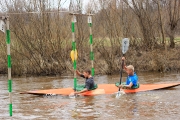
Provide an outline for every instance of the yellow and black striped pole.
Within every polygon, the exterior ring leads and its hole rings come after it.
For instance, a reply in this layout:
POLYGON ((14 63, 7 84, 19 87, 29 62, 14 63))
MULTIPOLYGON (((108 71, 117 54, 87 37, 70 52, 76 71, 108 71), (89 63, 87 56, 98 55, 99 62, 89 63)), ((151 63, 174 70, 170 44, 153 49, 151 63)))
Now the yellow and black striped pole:
POLYGON ((93 77, 95 73, 94 68, 94 57, 93 46, 93 42, 92 29, 92 15, 89 15, 88 17, 88 21, 90 33, 90 39, 89 37, 90 45, 90 54, 91 66, 92 68, 91 67, 92 75, 93 77))
POLYGON ((6 17, 6 36, 7 50, 7 55, 8 69, 8 83, 9 97, 10 102, 9 103, 9 113, 11 117, 12 115, 12 86, 11 71, 11 62, 10 47, 10 42, 11 44, 10 37, 9 22, 9 17, 6 17))

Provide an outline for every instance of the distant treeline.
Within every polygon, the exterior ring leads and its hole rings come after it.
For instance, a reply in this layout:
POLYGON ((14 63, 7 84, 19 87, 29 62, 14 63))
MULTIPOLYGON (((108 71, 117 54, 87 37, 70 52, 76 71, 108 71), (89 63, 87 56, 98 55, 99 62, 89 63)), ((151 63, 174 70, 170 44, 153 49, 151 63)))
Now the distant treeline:
MULTIPOLYGON (((0 3, 0 7, 1 15, 8 14, 10 18, 11 41, 12 41, 11 47, 12 61, 12 73, 15 75, 24 75, 28 74, 33 75, 58 75, 71 73, 73 67, 70 57, 70 52, 72 48, 71 20, 72 16, 65 12, 62 13, 57 11, 76 11, 76 13, 94 14, 93 19, 93 32, 95 59, 95 74, 117 74, 120 68, 120 59, 122 55, 121 50, 121 42, 122 38, 127 37, 130 39, 130 48, 126 55, 127 59, 127 64, 133 64, 138 71, 159 71, 163 72, 170 71, 180 71, 180 38, 177 37, 180 33, 180 0, 97 0, 91 1, 86 5, 84 10, 81 9, 83 5, 77 0, 74 2, 71 0, 69 8, 62 8, 62 2, 54 3, 51 0, 16 0, 9 2, 9 0, 2 0, 0 3), (56 3, 55 7, 51 6, 56 3)), ((87 21, 87 16, 78 15, 76 24, 75 25, 75 34, 78 53, 78 58, 77 65, 80 70, 87 68, 90 68, 90 57, 89 34, 89 27, 87 21)), ((7 64, 5 35, 0 32, 0 73, 7 73, 7 64)))

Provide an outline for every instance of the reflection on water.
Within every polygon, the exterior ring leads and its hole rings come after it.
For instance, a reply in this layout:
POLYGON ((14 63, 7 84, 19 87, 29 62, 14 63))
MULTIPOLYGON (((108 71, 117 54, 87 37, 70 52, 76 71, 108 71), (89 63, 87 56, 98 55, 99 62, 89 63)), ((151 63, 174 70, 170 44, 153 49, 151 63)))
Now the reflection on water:
MULTIPOLYGON (((12 119, 19 120, 29 120, 34 119, 41 120, 48 119, 57 120, 64 119, 62 120, 75 119, 102 119, 107 120, 111 119, 130 120, 159 119, 157 120, 172 119, 176 120, 180 119, 180 114, 178 114, 180 109, 180 104, 179 100, 180 96, 180 86, 173 88, 165 90, 160 90, 144 92, 133 94, 128 94, 122 95, 118 100, 115 96, 115 94, 109 95, 103 95, 86 97, 80 96, 74 99, 71 99, 67 96, 41 96, 31 95, 19 94, 19 92, 31 90, 42 89, 60 88, 73 86, 73 81, 72 77, 66 76, 68 77, 40 77, 18 78, 13 78, 13 115, 12 119)), ((171 74, 149 73, 139 73, 139 80, 141 84, 150 83, 155 83, 176 81, 180 81, 180 74, 171 74)), ((5 120, 10 119, 8 112, 8 101, 7 78, 4 76, 0 76, 0 87, 1 91, 0 98, 0 118, 5 120)), ((95 76, 96 83, 100 84, 107 83, 114 83, 119 81, 119 75, 115 76, 95 76)), ((79 78, 79 83, 84 83, 83 79, 79 78)), ((126 77, 123 77, 124 82, 126 77)))

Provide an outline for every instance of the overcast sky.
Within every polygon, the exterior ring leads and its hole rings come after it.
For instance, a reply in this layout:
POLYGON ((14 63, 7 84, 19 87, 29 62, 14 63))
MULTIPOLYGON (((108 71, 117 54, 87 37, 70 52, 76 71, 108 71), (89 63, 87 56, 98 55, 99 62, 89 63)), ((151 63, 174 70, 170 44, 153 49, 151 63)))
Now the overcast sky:
MULTIPOLYGON (((69 9, 69 5, 71 0, 62 0, 61 1, 60 5, 61 3, 61 7, 69 9)), ((50 7, 57 8, 58 4, 58 3, 60 0, 49 0, 49 2, 51 5, 52 6, 50 7)), ((81 0, 82 4, 83 2, 82 11, 85 11, 85 7, 88 3, 89 2, 93 0, 81 0)), ((2 0, 0 0, 0 4, 4 5, 5 7, 6 5, 5 6, 6 2, 5 3, 6 0, 2 0)), ((6 11, 6 7, 4 8, 0 8, 0 11, 6 11)), ((12 0, 7 0, 9 3, 12 3, 13 5, 12 0)), ((74 3, 78 3, 76 1, 78 0, 72 0, 74 3)), ((14 0, 13 2, 15 2, 14 0)))
MULTIPOLYGON (((62 6, 66 8, 69 8, 70 0, 62 0, 61 3, 62 6)), ((92 1, 90 0, 81 0, 83 4, 83 10, 84 8, 87 4, 89 1, 92 1)), ((72 0, 75 2, 77 0, 72 0)))

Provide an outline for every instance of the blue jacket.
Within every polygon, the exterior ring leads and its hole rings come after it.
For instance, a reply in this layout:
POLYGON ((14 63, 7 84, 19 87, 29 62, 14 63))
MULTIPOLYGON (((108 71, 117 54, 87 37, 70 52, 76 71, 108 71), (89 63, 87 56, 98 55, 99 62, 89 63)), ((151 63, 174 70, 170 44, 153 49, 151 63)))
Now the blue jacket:
POLYGON ((134 75, 128 75, 126 81, 126 85, 128 85, 132 82, 133 83, 133 87, 136 86, 137 86, 138 82, 138 77, 134 71, 134 75))

